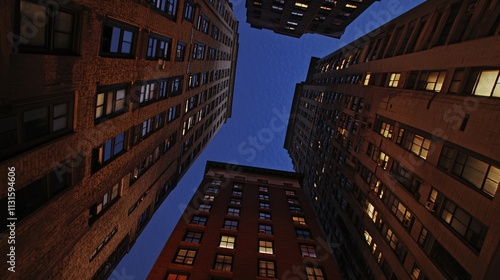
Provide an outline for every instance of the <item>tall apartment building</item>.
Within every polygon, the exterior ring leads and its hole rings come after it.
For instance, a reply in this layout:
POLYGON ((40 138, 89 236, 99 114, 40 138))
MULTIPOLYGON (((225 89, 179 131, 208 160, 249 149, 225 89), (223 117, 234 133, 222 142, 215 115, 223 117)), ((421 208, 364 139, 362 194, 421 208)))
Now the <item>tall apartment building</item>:
POLYGON ((346 279, 497 279, 500 272, 500 218, 500 198, 496 195, 500 179, 500 132, 498 124, 500 117, 500 57, 497 52, 500 41, 500 2, 482 0, 452 1, 439 0, 427 2, 323 58, 312 58, 306 81, 297 84, 285 144, 297 172, 305 173, 304 186, 328 237, 341 245, 333 250, 346 279))
POLYGON ((313 280, 340 279, 340 274, 332 253, 301 186, 302 175, 297 173, 216 162, 207 162, 204 178, 179 221, 149 274, 148 279, 305 279, 313 280))
POLYGON ((19 0, 1 2, 2 24, 0 28, 0 53, 1 57, 0 84, 0 181, 4 184, 0 191, 0 203, 2 210, 0 252, 15 252, 15 274, 8 271, 13 265, 3 261, 0 266, 4 279, 105 279, 134 242, 149 219, 201 151, 231 114, 236 61, 238 49, 238 25, 229 1, 175 0, 48 1, 19 0), (5 186, 15 178, 15 208, 11 207, 14 193, 5 186), (14 234, 15 249, 7 239, 14 234), (15 221, 15 230, 5 227, 15 221), (7 172, 12 166, 16 172, 7 172))
POLYGON ((273 30, 276 33, 299 38, 304 34, 311 33, 319 34, 339 39, 343 35, 345 28, 373 3, 376 0, 341 0, 337 1, 331 0, 315 0, 311 1, 307 0, 288 1, 282 0, 246 0, 247 16, 247 21, 253 28, 273 30))

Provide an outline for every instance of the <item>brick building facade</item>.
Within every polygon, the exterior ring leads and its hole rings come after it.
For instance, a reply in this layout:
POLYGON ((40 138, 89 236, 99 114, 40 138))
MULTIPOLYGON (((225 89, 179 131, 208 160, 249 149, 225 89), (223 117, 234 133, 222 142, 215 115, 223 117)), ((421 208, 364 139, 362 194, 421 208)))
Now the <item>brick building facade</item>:
POLYGON ((343 34, 347 26, 351 23, 372 4, 376 1, 374 0, 342 0, 336 1, 332 0, 320 1, 296 1, 274 0, 246 0, 247 16, 247 22, 254 28, 263 29, 268 29, 280 34, 298 38, 307 33, 319 34, 339 39, 343 34))
POLYGON ((7 167, 15 167, 15 210, 12 216, 6 212, 8 200, 7 187, 0 188, 0 203, 2 212, 0 252, 8 252, 6 218, 16 217, 16 273, 7 272, 7 262, 0 263, 0 269, 7 279, 104 279, 132 245, 149 219, 198 155, 231 115, 238 42, 238 25, 229 1, 177 0, 50 1, 44 5, 42 1, 18 0, 1 2, 0 56, 0 182, 7 182, 7 167))
POLYGON ((326 240, 300 184, 303 175, 297 173, 207 161, 204 178, 164 247, 150 273, 147 279, 295 279, 340 279, 339 270, 326 240))
POLYGON ((500 103, 499 85, 500 5, 494 1, 441 1, 428 1, 340 49, 322 58, 312 58, 305 83, 297 84, 285 144, 296 170, 305 174, 304 185, 327 236, 342 245, 334 249, 345 279, 497 279, 500 272, 500 222, 497 214, 500 210, 500 202, 497 191, 500 180, 500 133, 498 126, 500 103))

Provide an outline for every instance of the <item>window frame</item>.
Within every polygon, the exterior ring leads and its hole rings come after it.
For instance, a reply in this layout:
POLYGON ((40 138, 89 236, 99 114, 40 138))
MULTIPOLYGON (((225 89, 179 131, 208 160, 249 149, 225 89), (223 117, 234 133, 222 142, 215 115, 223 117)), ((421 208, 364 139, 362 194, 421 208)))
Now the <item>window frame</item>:
MULTIPOLYGON (((79 50, 80 38, 80 34, 81 32, 79 28, 81 20, 80 14, 75 10, 62 6, 64 7, 57 6, 57 10, 48 10, 49 6, 41 5, 42 1, 28 0, 21 0, 18 5, 19 9, 16 9, 15 16, 16 23, 14 28, 16 34, 8 36, 8 39, 12 40, 14 51, 19 51, 25 53, 33 53, 63 55, 77 55, 79 50), (21 32, 25 27, 29 27, 29 25, 36 26, 38 24, 33 24, 29 17, 23 14, 21 10, 22 1, 23 2, 45 7, 44 16, 45 21, 44 28, 45 28, 43 38, 45 42, 41 45, 29 44, 31 38, 25 38, 21 32), (72 26, 67 34, 69 34, 68 39, 69 41, 68 48, 59 48, 55 46, 55 38, 58 31, 56 25, 57 18, 61 16, 61 13, 70 14, 72 17, 72 26), (29 22, 28 26, 25 22, 29 22)), ((59 30, 59 33, 66 33, 62 30, 59 30)))
POLYGON ((138 34, 139 28, 135 26, 116 20, 108 18, 107 17, 103 24, 101 37, 100 54, 101 57, 124 58, 135 58, 135 54, 138 34), (112 31, 114 27, 121 29, 119 38, 118 49, 122 49, 123 45, 123 32, 127 31, 132 33, 132 40, 130 43, 130 52, 128 53, 121 51, 115 52, 111 52, 112 44, 112 33, 109 39, 109 50, 105 45, 107 44, 104 35, 106 27, 110 27, 112 31))
POLYGON ((150 33, 148 39, 146 51, 146 60, 159 60, 170 61, 173 40, 169 37, 154 33, 150 33), (161 48, 161 43, 165 44, 166 48, 161 48), (152 41, 155 43, 151 46, 152 41), (151 53, 149 52, 151 47, 151 53), (163 53, 163 55, 159 54, 163 53))
POLYGON ((269 260, 263 260, 259 259, 258 270, 259 271, 258 275, 259 277, 272 278, 276 278, 276 265, 275 261, 269 260))
POLYGON ((176 20, 178 9, 178 0, 150 0, 149 2, 152 8, 164 16, 174 21, 176 20), (173 6, 173 8, 169 8, 173 6))
POLYGON ((195 260, 197 252, 197 250, 193 250, 185 248, 179 248, 172 262, 178 264, 188 265, 193 266, 193 264, 195 260), (181 255, 181 252, 184 252, 186 253, 181 255), (191 253, 192 255, 194 251, 194 255, 190 256, 191 253))

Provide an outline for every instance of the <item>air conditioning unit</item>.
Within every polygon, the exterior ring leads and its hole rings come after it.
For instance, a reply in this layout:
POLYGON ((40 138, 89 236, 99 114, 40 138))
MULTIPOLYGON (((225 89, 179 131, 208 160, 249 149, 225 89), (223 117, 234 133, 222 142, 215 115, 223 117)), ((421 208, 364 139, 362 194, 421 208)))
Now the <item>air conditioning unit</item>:
POLYGON ((425 206, 429 211, 434 212, 435 212, 435 203, 431 201, 427 201, 426 205, 425 206))

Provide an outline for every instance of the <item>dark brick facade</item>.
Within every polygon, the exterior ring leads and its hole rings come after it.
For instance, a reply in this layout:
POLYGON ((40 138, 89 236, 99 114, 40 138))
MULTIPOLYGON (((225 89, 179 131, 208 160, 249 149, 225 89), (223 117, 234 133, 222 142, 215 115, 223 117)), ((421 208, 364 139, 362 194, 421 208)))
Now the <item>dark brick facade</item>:
MULTIPOLYGON (((7 182, 7 167, 16 167, 17 222, 16 227, 16 273, 7 273, 7 264, 2 262, 0 269, 7 278, 81 279, 102 278, 117 264, 123 254, 114 253, 120 245, 127 251, 151 216, 223 123, 230 117, 238 46, 238 25, 230 4, 225 1, 194 1, 192 22, 184 17, 186 0, 174 1, 176 17, 156 9, 167 1, 56 1, 49 7, 25 0, 2 2, 2 20, 0 47, 0 118, 4 127, 0 152, 0 181, 7 182), (169 57, 157 58, 161 51, 160 42, 153 48, 157 56, 151 57, 150 39, 153 33, 170 43, 169 57), (98 93, 110 103, 104 103, 105 117, 97 118, 98 93), (196 42, 204 44, 203 59, 193 59, 193 47, 196 42), (207 76, 206 82, 189 84, 190 76, 205 72, 207 76), (209 21, 207 34, 197 28, 199 15, 209 21), (184 60, 175 59, 178 42, 185 42, 184 60), (167 122, 169 108, 179 105, 177 118, 167 122), (153 80, 157 82, 149 98, 145 82, 153 80), (174 90, 174 77, 182 77, 180 93, 174 90), (187 113, 186 102, 192 97, 200 97, 187 113), (115 85, 126 93, 122 102, 116 89, 106 87, 115 85), (209 57, 209 48, 218 49, 217 56, 209 57)), ((0 251, 7 252, 7 231, 2 217, 0 251)), ((7 207, 7 188, 1 187, 0 194, 2 214, 7 207)))

